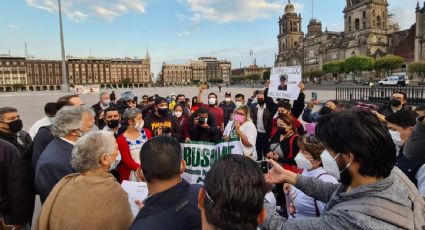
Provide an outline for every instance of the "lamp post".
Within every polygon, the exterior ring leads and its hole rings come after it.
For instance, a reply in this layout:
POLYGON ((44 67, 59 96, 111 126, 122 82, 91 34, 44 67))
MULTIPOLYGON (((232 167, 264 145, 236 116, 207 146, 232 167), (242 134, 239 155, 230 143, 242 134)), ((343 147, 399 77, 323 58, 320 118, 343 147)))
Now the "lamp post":
POLYGON ((61 88, 62 92, 67 93, 71 92, 70 91, 68 81, 67 73, 66 68, 65 52, 64 43, 63 32, 62 19, 61 6, 61 2, 62 1, 58 0, 59 16, 60 32, 61 46, 62 64, 62 83, 61 88))

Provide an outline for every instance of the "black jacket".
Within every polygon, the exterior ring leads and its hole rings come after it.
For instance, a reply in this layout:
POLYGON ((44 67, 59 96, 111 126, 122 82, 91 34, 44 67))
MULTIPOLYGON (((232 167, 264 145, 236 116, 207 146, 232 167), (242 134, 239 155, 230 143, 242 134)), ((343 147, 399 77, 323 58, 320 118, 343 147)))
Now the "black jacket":
POLYGON ((199 125, 195 125, 194 122, 194 118, 198 116, 196 115, 198 114, 194 113, 190 116, 189 121, 189 129, 190 139, 193 141, 217 142, 221 140, 222 133, 221 135, 221 133, 217 127, 214 115, 210 113, 208 113, 208 119, 207 123, 209 127, 208 129, 203 128, 199 125))
POLYGON ((52 134, 50 129, 51 125, 49 126, 45 126, 40 128, 34 138, 32 146, 32 164, 34 172, 37 165, 37 163, 41 155, 48 145, 54 138, 53 134, 52 134))
MULTIPOLYGON (((100 107, 100 102, 97 103, 93 105, 92 106, 93 109, 96 115, 97 116, 102 109, 101 105, 100 107)), ((109 102, 109 107, 114 107, 115 105, 111 102, 110 104, 109 102)))
POLYGON ((46 148, 40 157, 37 164, 35 174, 35 180, 36 188, 41 200, 44 204, 44 202, 51 191, 56 184, 65 176, 74 172, 70 163, 72 154, 73 145, 65 141, 60 138, 56 137, 46 148))
MULTIPOLYGON (((390 115, 394 113, 392 109, 391 105, 387 104, 379 108, 378 112, 383 115, 386 116, 390 115)), ((402 107, 400 111, 406 111, 404 110, 410 111, 413 109, 409 106, 406 105, 402 106, 402 107)))
POLYGON ((222 102, 218 105, 223 109, 224 119, 224 126, 226 126, 230 119, 231 114, 233 113, 236 108, 236 104, 232 101, 231 101, 228 103, 225 101, 222 102))
POLYGON ((15 225, 23 224, 31 221, 34 208, 34 196, 32 192, 31 183, 28 183, 30 179, 27 172, 26 164, 19 150, 14 146, 6 141, 0 140, 0 217, 5 219, 6 224, 15 225))
POLYGON ((198 202, 197 202, 200 185, 192 185, 182 179, 182 182, 167 190, 152 196, 147 199, 143 208, 139 212, 133 224, 130 228, 132 230, 146 229, 147 230, 200 230, 202 226, 201 221, 200 211, 198 208, 198 202))
MULTIPOLYGON (((299 118, 300 116, 303 112, 305 105, 305 96, 304 92, 300 92, 300 93, 297 99, 295 100, 294 101, 292 107, 291 112, 294 117, 299 118)), ((274 99, 268 96, 268 89, 267 87, 264 93, 265 97, 265 102, 267 107, 270 111, 272 115, 276 114, 277 110, 277 106, 278 104, 274 102, 274 99)))
POLYGON ((8 133, 0 132, 0 139, 4 140, 12 144, 23 154, 28 147, 30 147, 30 145, 32 142, 31 136, 26 132, 24 131, 18 131, 20 132, 9 134, 11 133, 8 133))
POLYGON ((172 137, 173 137, 180 141, 182 140, 182 134, 180 129, 180 125, 175 117, 170 114, 167 115, 162 117, 157 116, 155 113, 153 113, 149 115, 144 119, 144 127, 149 129, 152 133, 154 136, 156 133, 156 131, 159 127, 171 129, 171 133, 172 137))

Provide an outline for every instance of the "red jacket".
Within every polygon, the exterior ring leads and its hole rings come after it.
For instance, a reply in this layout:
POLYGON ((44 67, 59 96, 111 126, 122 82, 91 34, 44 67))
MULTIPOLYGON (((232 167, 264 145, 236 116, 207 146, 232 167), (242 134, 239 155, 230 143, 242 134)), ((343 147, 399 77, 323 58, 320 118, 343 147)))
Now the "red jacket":
MULTIPOLYGON (((130 172, 133 170, 137 170, 140 166, 139 164, 134 161, 131 155, 129 146, 123 133, 116 139, 118 146, 119 152, 121 155, 121 162, 120 162, 118 170, 119 174, 119 180, 120 184, 123 180, 129 180, 130 176, 130 172)), ((148 140, 152 139, 152 135, 151 131, 146 128, 144 128, 145 133, 148 140)))

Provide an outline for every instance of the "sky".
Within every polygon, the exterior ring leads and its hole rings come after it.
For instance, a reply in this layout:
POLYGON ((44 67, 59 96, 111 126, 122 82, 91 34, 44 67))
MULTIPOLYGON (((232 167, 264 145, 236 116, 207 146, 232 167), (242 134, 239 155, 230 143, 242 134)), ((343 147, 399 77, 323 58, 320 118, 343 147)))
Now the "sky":
MULTIPOLYGON (((75 57, 112 57, 116 58, 131 57, 144 57, 148 49, 151 56, 152 71, 157 75, 161 69, 162 63, 181 64, 202 56, 212 56, 232 62, 232 68, 251 65, 251 48, 259 66, 273 66, 275 54, 278 47, 277 38, 279 17, 283 15, 287 0, 62 0, 63 19, 66 54, 75 57)), ((19 56, 25 56, 25 43, 27 43, 28 53, 38 58, 49 59, 61 59, 60 47, 57 0, 2 0, 0 7, 0 54, 9 54, 19 56)), ((321 21, 325 30, 326 26, 331 31, 342 31, 344 26, 342 13, 346 0, 291 0, 297 13, 301 13, 303 20, 303 30, 305 31, 309 20, 313 17, 321 21)), ((415 21, 416 0, 388 0, 390 13, 394 14, 394 20, 403 29, 409 28, 415 21)))

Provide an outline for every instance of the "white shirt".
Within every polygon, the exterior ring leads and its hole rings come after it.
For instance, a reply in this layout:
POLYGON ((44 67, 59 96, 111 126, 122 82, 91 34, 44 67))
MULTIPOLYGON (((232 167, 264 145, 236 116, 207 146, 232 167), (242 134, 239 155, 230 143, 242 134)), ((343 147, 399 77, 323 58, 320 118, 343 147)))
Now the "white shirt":
MULTIPOLYGON (((249 120, 240 126, 240 130, 247 138, 252 147, 248 147, 244 145, 240 139, 240 137, 238 143, 243 150, 245 156, 247 156, 253 159, 253 160, 257 160, 256 147, 255 147, 257 135, 257 130, 253 122, 249 120)), ((235 131, 233 121, 229 121, 225 128, 224 134, 222 135, 231 137, 235 131)))
POLYGON ((266 107, 265 104, 262 108, 260 105, 257 105, 258 110, 257 113, 257 129, 259 133, 266 133, 266 132, 263 121, 263 117, 264 111, 266 107))
POLYGON ((61 137, 59 138, 66 142, 74 146, 76 143, 77 142, 74 142, 63 137, 61 137))
POLYGON ((417 186, 420 194, 423 196, 425 196, 425 164, 421 166, 416 175, 417 182, 417 186))
POLYGON ((43 118, 34 123, 29 130, 29 134, 33 140, 38 131, 41 127, 51 125, 52 123, 48 117, 47 116, 43 118))
MULTIPOLYGON (((295 215, 290 215, 290 211, 288 207, 288 212, 289 219, 299 219, 305 217, 316 217, 316 210, 314 202, 314 198, 308 196, 293 186, 292 185, 289 196, 286 193, 287 201, 287 205, 289 206, 290 202, 291 199, 296 211, 295 215)), ((304 170, 302 174, 304 176, 317 178, 322 181, 329 182, 336 184, 338 183, 336 178, 329 174, 324 174, 326 172, 322 166, 316 169, 311 171, 304 170)), ((325 209, 326 204, 320 201, 316 200, 317 206, 320 213, 322 215, 325 209)))

